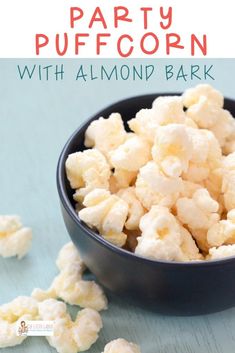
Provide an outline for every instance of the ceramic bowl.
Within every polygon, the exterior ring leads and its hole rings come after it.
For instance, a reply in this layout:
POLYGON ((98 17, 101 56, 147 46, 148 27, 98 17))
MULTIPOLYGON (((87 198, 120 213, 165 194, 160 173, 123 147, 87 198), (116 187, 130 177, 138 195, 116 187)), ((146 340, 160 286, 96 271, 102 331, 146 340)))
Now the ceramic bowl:
MULTIPOLYGON (((153 100, 158 96, 165 94, 156 94, 139 96, 123 100, 109 106, 88 119, 85 123, 76 130, 66 143, 60 156, 57 169, 57 184, 64 221, 71 239, 78 248, 82 258, 89 269, 96 277, 100 284, 109 291, 122 298, 165 314, 184 315, 202 314, 219 311, 235 305, 235 258, 229 258, 213 261, 178 263, 180 262, 156 261, 141 257, 123 249, 118 248, 105 240, 80 220, 74 209, 74 202, 72 197, 73 191, 70 187, 65 172, 65 162, 69 154, 84 150, 84 134, 89 124, 100 116, 107 117, 113 112, 119 112, 125 122, 135 116, 136 112, 143 108, 150 108, 153 100)), ((225 98, 225 106, 235 116, 235 101, 225 98)))

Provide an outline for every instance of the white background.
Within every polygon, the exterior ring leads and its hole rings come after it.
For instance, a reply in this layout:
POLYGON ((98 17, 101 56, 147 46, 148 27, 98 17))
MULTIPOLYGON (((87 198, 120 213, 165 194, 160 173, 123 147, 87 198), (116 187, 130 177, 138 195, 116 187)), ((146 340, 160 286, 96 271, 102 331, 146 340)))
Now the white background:
MULTIPOLYGON (((217 1, 203 0, 192 1, 188 0, 165 0, 159 1, 151 0, 35 0, 0 0, 0 57, 41 57, 58 57, 55 48, 55 34, 60 33, 62 37, 64 32, 69 33, 69 49, 64 57, 77 57, 74 52, 74 34, 83 32, 87 33, 90 31, 92 35, 86 40, 86 45, 81 48, 79 57, 97 57, 95 53, 96 46, 95 41, 97 32, 107 32, 112 34, 107 46, 101 48, 101 57, 111 58, 119 57, 116 48, 117 38, 125 32, 135 38, 135 49, 131 57, 147 57, 162 58, 167 57, 165 47, 165 34, 172 32, 180 34, 185 50, 172 49, 170 57, 191 57, 190 42, 190 34, 195 33, 200 40, 203 34, 207 34, 208 39, 208 50, 207 57, 230 58, 235 56, 235 46, 233 36, 235 32, 234 17, 234 2, 230 0, 217 1), (143 27, 143 14, 139 9, 144 6, 154 7, 149 19, 150 26, 147 31, 156 33, 160 42, 159 50, 152 56, 144 55, 139 48, 139 39, 146 32, 143 27), (113 16, 113 7, 122 5, 128 7, 130 11, 130 17, 134 20, 130 23, 123 23, 119 29, 114 29, 113 16), (162 30, 160 26, 160 20, 159 7, 163 6, 167 11, 168 6, 173 6, 173 19, 172 26, 167 30, 162 30), (108 26, 107 30, 103 29, 101 24, 96 23, 91 31, 88 28, 89 21, 96 6, 101 6, 108 26), (70 20, 69 11, 72 6, 82 7, 84 11, 84 18, 79 21, 74 29, 70 29, 70 20), (45 33, 50 39, 48 46, 41 50, 40 56, 36 56, 35 45, 35 33, 45 33)), ((195 57, 203 57, 201 51, 197 49, 195 57)))

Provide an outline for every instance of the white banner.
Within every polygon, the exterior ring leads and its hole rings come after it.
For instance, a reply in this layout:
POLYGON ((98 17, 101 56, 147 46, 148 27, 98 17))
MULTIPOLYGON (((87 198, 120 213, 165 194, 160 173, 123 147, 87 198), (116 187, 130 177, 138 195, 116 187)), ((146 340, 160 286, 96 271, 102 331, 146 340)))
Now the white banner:
POLYGON ((21 320, 17 323, 16 328, 16 335, 19 336, 53 336, 54 332, 54 321, 34 320, 21 320))
POLYGON ((234 2, 230 0, 216 1, 164 0, 160 1, 152 0, 25 0, 8 0, 0 2, 0 57, 37 58, 137 58, 188 58, 192 57, 201 58, 208 57, 212 58, 235 57, 235 47, 233 36, 235 32, 234 11, 234 2))

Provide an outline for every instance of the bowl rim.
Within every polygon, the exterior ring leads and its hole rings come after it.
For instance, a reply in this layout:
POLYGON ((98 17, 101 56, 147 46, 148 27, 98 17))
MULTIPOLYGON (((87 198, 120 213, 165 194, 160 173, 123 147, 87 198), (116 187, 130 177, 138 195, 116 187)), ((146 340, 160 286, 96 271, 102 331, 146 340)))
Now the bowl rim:
MULTIPOLYGON (((93 120, 97 119, 97 116, 103 116, 104 111, 123 103, 126 103, 133 100, 149 97, 169 96, 180 95, 181 92, 174 93, 168 92, 163 93, 159 93, 147 94, 131 96, 127 98, 116 101, 93 114, 88 118, 84 120, 68 139, 61 152, 58 160, 56 172, 56 177, 57 189, 61 203, 69 215, 77 225, 80 228, 94 240, 104 247, 117 254, 117 255, 126 257, 130 259, 141 261, 146 264, 150 264, 153 266, 163 265, 176 267, 208 267, 235 262, 235 256, 233 256, 212 260, 195 260, 182 262, 178 261, 162 260, 153 259, 145 257, 119 247, 106 240, 80 220, 73 206, 70 201, 65 188, 65 180, 64 176, 65 172, 65 162, 68 156, 67 151, 74 140, 84 128, 85 126, 93 120)), ((235 102, 235 101, 230 98, 224 98, 226 101, 235 102)))

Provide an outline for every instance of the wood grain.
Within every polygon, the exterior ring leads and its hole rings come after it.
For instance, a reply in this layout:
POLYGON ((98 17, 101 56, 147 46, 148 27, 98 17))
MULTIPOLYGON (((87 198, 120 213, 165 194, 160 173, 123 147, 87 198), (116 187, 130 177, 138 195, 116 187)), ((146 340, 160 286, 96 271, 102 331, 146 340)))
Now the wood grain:
MULTIPOLYGON (((0 163, 1 167, 0 178, 0 214, 20 214, 25 225, 33 228, 33 245, 31 251, 23 260, 11 259, 0 259, 0 304, 7 302, 19 295, 29 295, 34 287, 47 288, 56 273, 55 260, 60 247, 69 239, 62 220, 56 188, 55 173, 58 156, 66 140, 73 131, 87 117, 107 104, 127 96, 158 91, 180 91, 190 84, 175 82, 168 84, 161 76, 148 83, 136 82, 106 82, 96 81, 85 83, 78 83, 72 79, 78 65, 78 60, 64 60, 66 72, 64 82, 19 81, 15 67, 19 63, 24 64, 27 60, 0 60, 0 163)), ((235 353, 235 308, 217 314, 195 317, 168 317, 147 311, 130 305, 121 300, 110 297, 109 309, 102 313, 104 328, 97 343, 90 349, 89 353, 100 353, 107 342, 115 338, 122 337, 140 344, 143 353, 235 353)), ((0 350, 4 353, 41 353, 56 352, 47 343, 45 339, 32 337, 26 340, 21 346, 0 350)), ((235 70, 235 61, 214 61, 218 71, 216 86, 232 97, 234 88, 228 73, 235 70)), ((100 65, 100 61, 86 61, 86 65, 100 65)), ((39 60, 44 64, 56 63, 56 60, 39 60)), ((163 60, 153 61, 160 67, 165 64, 163 60)), ((102 61, 102 64, 109 65, 115 61, 102 61)), ((185 59, 185 65, 191 62, 185 59)), ((72 308, 74 314, 78 308, 72 308)), ((174 60, 178 65, 181 61, 174 60)))

